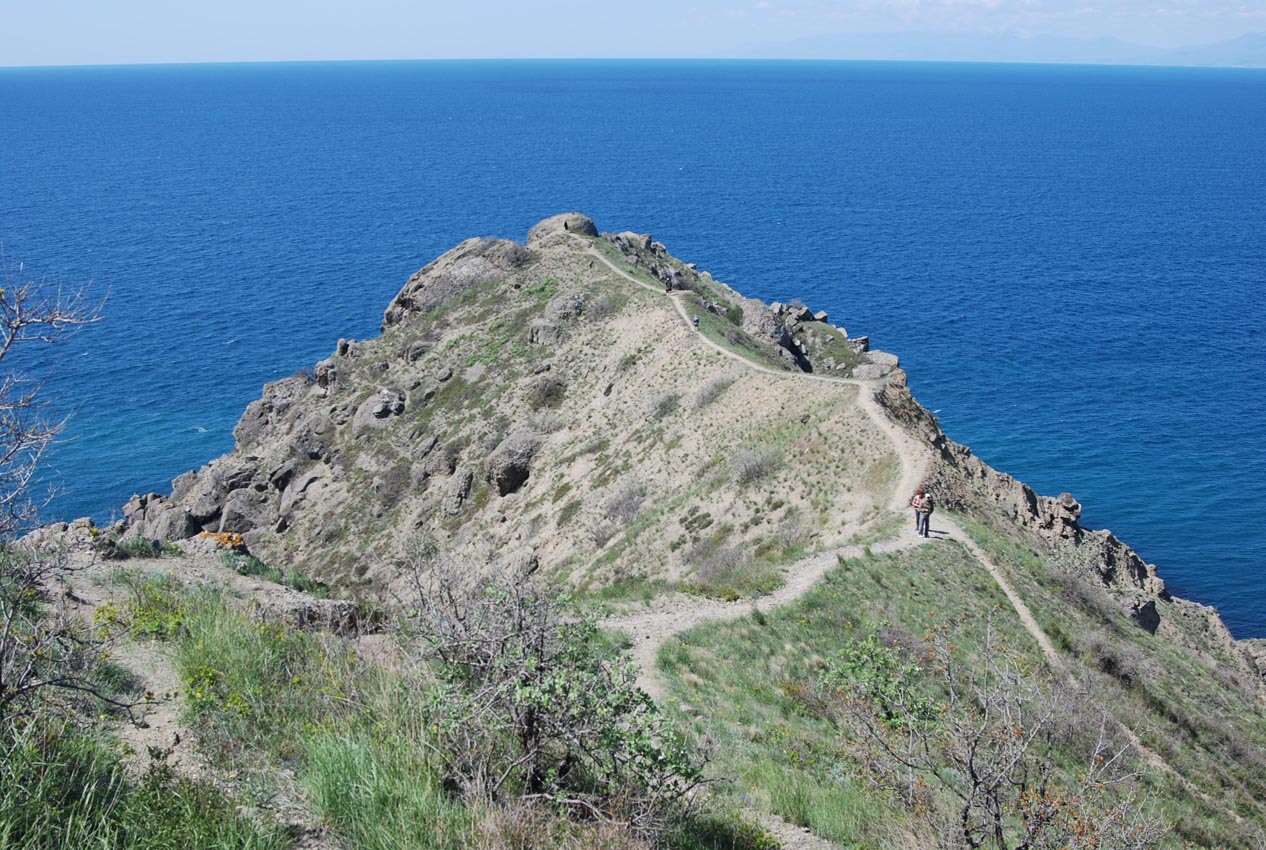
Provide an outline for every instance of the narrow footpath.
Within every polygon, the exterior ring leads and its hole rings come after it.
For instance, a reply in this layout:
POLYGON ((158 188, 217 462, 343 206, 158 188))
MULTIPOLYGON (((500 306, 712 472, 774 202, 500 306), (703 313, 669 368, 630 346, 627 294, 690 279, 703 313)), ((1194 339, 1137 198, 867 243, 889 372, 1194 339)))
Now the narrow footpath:
MULTIPOLYGON (((663 686, 654 672, 659 650, 669 638, 705 623, 738 619, 754 610, 765 611, 793 602, 805 594, 837 564, 839 559, 860 556, 864 546, 851 545, 831 549, 791 565, 784 585, 767 596, 731 603, 671 593, 651 600, 646 609, 609 618, 603 625, 626 632, 631 640, 631 655, 639 670, 638 684, 658 701, 664 697, 663 686)), ((857 386, 859 404, 873 423, 888 437, 901 464, 901 474, 889 504, 890 511, 903 514, 908 510, 907 498, 923 482, 932 459, 932 450, 914 439, 883 412, 873 392, 882 382, 781 371, 759 365, 727 349, 700 333, 695 333, 700 343, 747 368, 779 379, 857 386)), ((900 551, 948 537, 961 543, 987 572, 1006 597, 1026 631, 1033 638, 1052 670, 1077 686, 1071 672, 1030 609, 1011 584, 1004 571, 953 519, 942 512, 935 514, 937 539, 901 537, 870 546, 872 552, 900 551)), ((1130 727, 1116 719, 1116 727, 1150 768, 1172 776, 1191 792, 1237 821, 1242 819, 1177 773, 1160 755, 1145 745, 1130 727)), ((788 850, 820 850, 834 845, 767 814, 751 813, 776 834, 788 850)), ((670 300, 683 323, 694 329, 684 301, 686 293, 679 291, 668 294, 617 266, 591 246, 587 252, 621 278, 670 300)))
MULTIPOLYGON (((632 654, 640 669, 640 684, 657 699, 663 694, 652 673, 659 648, 673 635, 710 621, 732 620, 754 609, 766 610, 793 602, 804 594, 838 563, 838 559, 861 555, 863 546, 847 546, 828 550, 793 565, 784 585, 770 595, 741 602, 700 601, 698 597, 671 594, 653 601, 646 610, 609 619, 605 625, 627 631, 632 641, 632 654)), ((931 449, 917 442, 882 411, 873 393, 880 382, 774 370, 749 361, 701 334, 695 334, 700 343, 749 369, 783 380, 807 381, 857 387, 860 407, 891 442, 902 471, 889 503, 889 510, 903 514, 907 509, 907 500, 924 479, 932 459, 931 449)), ((1024 627, 1054 669, 1061 672, 1066 668, 1048 635, 1042 629, 1023 600, 1015 591, 999 567, 944 512, 935 515, 939 531, 962 543, 984 567, 1008 599, 1024 627)), ((620 268, 592 247, 588 252, 616 275, 647 290, 662 295, 663 291, 620 268)), ((893 552, 928 543, 928 539, 903 537, 872 546, 874 552, 893 552)), ((667 296, 684 324, 693 327, 681 293, 676 291, 667 296)))

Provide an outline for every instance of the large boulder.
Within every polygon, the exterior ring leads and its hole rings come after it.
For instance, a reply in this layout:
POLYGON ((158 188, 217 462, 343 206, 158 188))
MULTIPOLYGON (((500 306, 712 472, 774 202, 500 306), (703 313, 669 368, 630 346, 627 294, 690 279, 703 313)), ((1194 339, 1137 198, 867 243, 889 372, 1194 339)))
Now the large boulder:
POLYGON ((755 337, 783 348, 790 349, 793 343, 791 336, 785 324, 773 310, 758 299, 743 298, 740 302, 742 312, 741 329, 755 337))
POLYGON ((224 503, 218 531, 243 533, 271 525, 277 518, 277 509, 268 493, 254 488, 242 488, 229 493, 224 503))
POLYGON ((318 464, 293 478, 286 486, 283 491, 280 499, 279 514, 284 515, 289 514, 296 504, 306 499, 309 495, 319 489, 316 485, 330 475, 330 470, 322 464, 318 464))
POLYGON ((186 540, 199 533, 202 529, 187 509, 177 506, 172 506, 163 511, 154 519, 149 522, 149 536, 157 540, 176 541, 186 540))
POLYGON ((505 496, 518 490, 528 479, 532 460, 541 445, 542 438, 540 434, 526 429, 519 429, 507 436, 488 459, 486 467, 487 480, 496 486, 500 495, 505 496))
POLYGON ((529 327, 529 342, 534 345, 551 346, 561 342, 562 332, 558 325, 544 318, 536 318, 531 320, 529 327))
POLYGON ((394 387, 380 387, 377 391, 359 405, 353 418, 353 428, 357 433, 371 428, 376 429, 383 428, 392 417, 402 414, 406 408, 406 395, 404 391, 394 387))
POLYGON ((332 435, 334 427, 329 417, 319 410, 297 417, 288 436, 290 455, 301 460, 316 460, 326 457, 329 451, 328 442, 332 435))
POLYGON ((624 251, 651 248, 653 242, 652 235, 648 233, 644 234, 640 234, 630 231, 625 231, 613 237, 612 241, 624 251))
POLYGON ((455 516, 460 513, 469 494, 475 476, 472 469, 464 467, 454 472, 447 488, 443 502, 443 511, 450 516, 455 516))
POLYGON ((585 298, 582 292, 574 290, 567 290, 557 294, 547 302, 544 311, 545 319, 555 323, 571 321, 580 317, 585 307, 585 298))
POLYGON ((310 385, 307 377, 296 376, 264 385, 262 397, 249 404, 233 431, 238 450, 257 444, 275 425, 283 420, 285 416, 306 393, 310 385))

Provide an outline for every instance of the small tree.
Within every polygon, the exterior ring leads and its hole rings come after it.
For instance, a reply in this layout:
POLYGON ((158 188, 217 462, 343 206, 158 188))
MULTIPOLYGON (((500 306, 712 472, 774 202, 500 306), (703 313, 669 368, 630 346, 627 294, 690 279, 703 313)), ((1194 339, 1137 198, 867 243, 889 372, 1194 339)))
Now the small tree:
POLYGON ((37 551, 16 541, 17 535, 33 526, 39 510, 51 497, 52 491, 39 496, 34 492, 35 476, 44 457, 62 429, 63 421, 49 418, 41 396, 42 382, 8 367, 14 351, 34 344, 54 344, 79 327, 98 320, 98 308, 88 303, 82 290, 69 290, 24 276, 23 267, 14 268, 0 257, 4 280, 0 292, 0 362, 6 367, 0 382, 0 728, 11 732, 16 722, 33 713, 38 705, 49 699, 64 706, 83 694, 101 695, 90 674, 99 649, 62 605, 52 605, 52 591, 73 568, 66 552, 37 551))
POLYGON ((656 835, 689 806, 692 790, 702 783, 702 766, 661 715, 651 698, 637 687, 631 663, 604 650, 594 619, 569 616, 560 594, 531 580, 527 574, 473 578, 441 565, 417 574, 416 623, 424 657, 432 662, 439 681, 432 700, 437 755, 450 777, 469 796, 497 801, 511 796, 552 802, 583 818, 626 825, 644 835, 656 835))
MULTIPOLYGON (((51 493, 38 500, 32 490, 33 480, 42 460, 62 429, 65 421, 48 418, 40 394, 43 388, 42 382, 17 371, 6 369, 0 381, 0 540, 10 540, 15 533, 29 527, 51 493)), ((0 289, 0 364, 5 364, 15 350, 35 343, 54 344, 79 327, 97 321, 99 307, 89 304, 83 290, 66 290, 42 280, 24 278, 22 265, 15 269, 0 255, 3 283, 0 289)))
POLYGON ((873 637, 850 645, 822 674, 821 684, 826 702, 843 727, 858 736, 857 748, 872 782, 897 795, 916 816, 933 827, 943 848, 1043 849, 1148 850, 1160 839, 1161 826, 1137 791, 1138 774, 1127 766, 1130 743, 1113 741, 1114 721, 1101 711, 1094 725, 1073 731, 1062 718, 1084 716, 1087 701, 1080 695, 1043 683, 1000 649, 990 624, 973 667, 961 665, 944 629, 934 628, 924 641, 924 655, 915 659, 873 637), (1063 770, 1056 755, 1080 750, 1080 764, 1063 770))

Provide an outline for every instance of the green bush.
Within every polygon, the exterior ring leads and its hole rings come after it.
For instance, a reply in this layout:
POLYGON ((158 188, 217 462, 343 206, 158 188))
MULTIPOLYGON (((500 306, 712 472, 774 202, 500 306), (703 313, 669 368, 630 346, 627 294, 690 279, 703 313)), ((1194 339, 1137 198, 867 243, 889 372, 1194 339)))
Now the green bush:
POLYGON ((582 819, 596 818, 623 823, 643 834, 658 835, 687 806, 690 792, 702 780, 701 765, 669 725, 649 696, 636 686, 632 665, 609 656, 593 619, 575 620, 563 597, 522 577, 488 577, 466 586, 452 571, 439 571, 434 588, 419 589, 417 627, 442 685, 432 694, 430 725, 437 733, 437 753, 450 780, 471 799, 496 801, 520 796, 551 801, 582 819))
POLYGON ((154 574, 143 575, 133 572, 125 572, 120 576, 129 589, 130 599, 122 604, 108 602, 98 606, 94 613, 94 621, 110 630, 123 630, 139 636, 166 639, 177 635, 183 626, 184 608, 184 590, 180 582, 171 574, 162 575, 154 574))
POLYGON ((329 587, 324 583, 309 577, 293 567, 284 572, 273 567, 253 556, 231 551, 224 551, 221 556, 224 566, 237 572, 241 575, 259 577, 277 584, 283 585, 310 595, 324 598, 329 595, 329 587))

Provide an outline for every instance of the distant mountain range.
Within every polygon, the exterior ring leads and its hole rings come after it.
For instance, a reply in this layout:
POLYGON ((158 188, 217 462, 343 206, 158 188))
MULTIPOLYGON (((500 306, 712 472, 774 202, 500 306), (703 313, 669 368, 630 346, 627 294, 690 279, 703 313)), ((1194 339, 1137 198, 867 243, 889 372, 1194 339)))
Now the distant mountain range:
POLYGON ((733 55, 746 58, 835 59, 917 61, 960 61, 1237 67, 1266 68, 1266 33, 1254 33, 1219 42, 1176 48, 1148 47, 1113 38, 1083 39, 1052 36, 996 35, 942 32, 913 31, 880 33, 839 33, 799 38, 788 42, 751 45, 736 50, 733 55))

